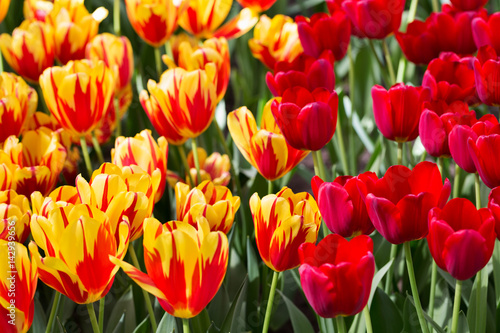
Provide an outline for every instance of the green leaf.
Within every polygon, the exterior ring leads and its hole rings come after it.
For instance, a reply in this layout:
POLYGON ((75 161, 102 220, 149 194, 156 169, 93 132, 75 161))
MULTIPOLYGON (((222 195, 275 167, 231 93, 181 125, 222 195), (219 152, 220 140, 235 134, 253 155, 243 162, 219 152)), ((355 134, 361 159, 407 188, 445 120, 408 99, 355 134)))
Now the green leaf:
POLYGON ((404 323, 404 327, 403 331, 406 333, 418 333, 422 332, 419 321, 417 312, 412 302, 409 301, 408 296, 404 303, 403 318, 404 323))
POLYGON ((241 285, 235 297, 227 314, 223 324, 220 331, 224 333, 237 332, 241 332, 245 331, 245 324, 246 320, 242 314, 242 306, 245 299, 247 289, 248 285, 248 278, 246 278, 241 285))
POLYGON ((379 284, 391 266, 395 259, 391 259, 390 261, 379 270, 375 273, 372 283, 368 305, 372 304, 372 301, 375 293, 379 284))
POLYGON ((134 333, 149 333, 150 331, 150 323, 149 316, 148 316, 137 326, 133 332, 134 333))
POLYGON ((165 312, 159 324, 156 332, 159 333, 167 333, 178 332, 178 330, 176 322, 176 318, 169 314, 169 313, 165 312))
POLYGON ((470 333, 471 331, 469 327, 468 321, 463 311, 460 311, 459 316, 459 318, 457 330, 458 330, 457 333, 470 333))
POLYGON ((107 319, 106 332, 114 332, 117 325, 119 325, 120 321, 123 321, 124 328, 123 332, 132 332, 136 325, 135 311, 134 300, 132 290, 130 286, 127 291, 121 296, 113 307, 111 313, 107 319))
POLYGON ((488 283, 488 279, 487 268, 483 268, 480 275, 480 280, 477 274, 473 285, 472 291, 470 295, 469 305, 468 309, 467 316, 468 323, 472 333, 479 332, 485 332, 486 326, 487 302, 488 283), (477 293, 480 289, 481 296, 479 302, 479 309, 477 303, 478 305, 477 293), (479 315, 478 317, 477 311, 479 311, 479 315))
POLYGON ((314 333, 314 330, 311 324, 305 315, 295 306, 293 302, 288 299, 280 290, 276 290, 281 296, 285 303, 292 325, 294 332, 301 333, 314 333))
MULTIPOLYGON (((469 306, 469 299, 471 298, 472 284, 471 280, 467 280, 462 281, 462 303, 463 301, 466 306, 469 306)), ((438 266, 438 272, 442 278, 446 281, 448 285, 452 287, 453 291, 455 288, 456 280, 448 273, 444 271, 440 268, 438 266)))
POLYGON ((217 327, 221 326, 225 318, 225 316, 229 309, 230 300, 225 285, 223 284, 215 296, 210 303, 208 307, 209 316, 213 321, 217 327))
POLYGON ((436 284, 435 304, 434 315, 433 317, 437 324, 442 327, 451 326, 452 311, 453 303, 446 281, 442 278, 438 278, 436 284))
POLYGON ((400 333, 403 328, 403 323, 400 312, 395 303, 390 299, 388 295, 384 293, 382 289, 377 288, 373 297, 372 303, 370 307, 370 312, 372 320, 373 332, 396 333, 400 333))
MULTIPOLYGON (((425 320, 432 325, 433 328, 439 333, 446 333, 441 326, 436 323, 425 311, 423 312, 425 320)), ((411 303, 414 307, 414 302, 412 297, 409 295, 407 295, 407 301, 411 302, 411 303)), ((417 319, 418 321, 418 318, 417 319)))
POLYGON ((190 320, 193 330, 193 332, 207 332, 211 324, 210 318, 207 310, 205 308, 202 312, 190 320))
MULTIPOLYGON (((114 327, 113 331, 111 332, 116 333, 124 333, 126 332, 125 325, 125 311, 121 316, 118 322, 114 327)), ((129 328, 131 329, 134 327, 132 326, 129 328)))
POLYGON ((45 314, 43 307, 38 298, 39 297, 35 297, 34 302, 35 311, 34 312, 34 316, 31 328, 33 333, 44 333, 46 329, 46 325, 48 320, 45 314))
POLYGON ((495 287, 495 304, 497 307, 500 303, 500 242, 496 239, 493 255, 493 275, 495 287))

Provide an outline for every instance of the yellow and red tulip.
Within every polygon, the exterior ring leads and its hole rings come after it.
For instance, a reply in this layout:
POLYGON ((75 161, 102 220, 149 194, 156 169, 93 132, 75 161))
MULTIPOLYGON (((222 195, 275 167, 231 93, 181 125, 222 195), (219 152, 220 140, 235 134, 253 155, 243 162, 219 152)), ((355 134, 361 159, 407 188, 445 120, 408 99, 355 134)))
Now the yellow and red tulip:
POLYGON ((217 186, 210 181, 204 181, 195 188, 190 189, 189 185, 181 183, 177 183, 175 188, 176 204, 177 220, 187 222, 195 226, 199 216, 205 217, 208 221, 210 225, 210 230, 215 231, 221 231, 227 234, 230 230, 234 221, 235 215, 240 205, 240 199, 237 195, 233 197, 231 191, 224 186, 217 186))
POLYGON ((12 188, 18 193, 29 197, 33 191, 39 191, 46 196, 53 189, 64 164, 67 155, 66 150, 59 142, 56 134, 46 128, 42 127, 37 130, 24 132, 21 142, 17 137, 12 136, 7 139, 4 144, 3 150, 10 159, 13 184, 12 188))
POLYGON ((289 188, 285 187, 276 194, 267 195, 261 199, 256 192, 250 199, 250 207, 254 221, 256 242, 261 257, 268 267, 279 272, 297 267, 300 263, 298 250, 301 244, 306 243, 315 243, 321 223, 321 216, 317 205, 313 197, 308 193, 304 192, 295 194, 289 188))
POLYGON ((304 52, 299 38, 297 24, 290 17, 282 15, 276 15, 271 19, 266 15, 262 15, 254 30, 254 37, 249 40, 249 46, 253 56, 259 60, 270 69, 274 70, 275 64, 280 61, 284 61, 290 63, 301 54, 304 52))
POLYGON ((265 11, 271 7, 276 1, 277 0, 236 0, 244 7, 249 8, 257 12, 261 12, 265 11))
POLYGON ((151 46, 156 47, 162 46, 171 36, 177 27, 179 17, 186 8, 188 0, 125 0, 126 9, 129 20, 132 26, 138 35, 151 46))
POLYGON ((36 20, 40 21, 45 22, 46 16, 52 11, 53 7, 54 0, 45 1, 43 0, 24 0, 23 12, 25 19, 30 20, 36 20))
POLYGON ((113 163, 120 167, 135 165, 139 166, 152 177, 155 170, 159 170, 161 174, 161 179, 158 190, 155 196, 155 203, 160 200, 164 192, 167 177, 168 143, 164 137, 160 137, 157 143, 153 138, 150 130, 143 130, 134 137, 118 137, 115 141, 115 148, 111 150, 111 158, 113 163))
POLYGON ((217 103, 217 72, 216 67, 213 63, 209 63, 202 69, 188 71, 182 68, 175 68, 165 71, 161 77, 159 83, 149 79, 148 88, 151 97, 145 90, 140 93, 140 100, 142 105, 153 125, 159 134, 165 137, 170 144, 181 145, 188 139, 197 137, 207 129, 213 120, 217 103))
POLYGON ((25 242, 30 232, 29 226, 31 215, 31 211, 28 198, 23 195, 19 195, 13 190, 9 190, 5 191, 0 191, 0 239, 14 241, 21 243, 25 242))
POLYGON ((28 85, 21 77, 7 72, 2 72, 0 75, 0 144, 10 135, 19 136, 24 127, 25 122, 36 110, 38 103, 38 96, 35 90, 28 85))
POLYGON ((11 0, 4 0, 0 1, 0 23, 3 21, 8 11, 11 0))
POLYGON ((37 83, 42 72, 53 65, 54 59, 53 30, 51 26, 42 22, 25 20, 12 32, 12 36, 4 33, 0 37, 0 48, 7 63, 20 75, 25 79, 33 83, 37 83))
POLYGON ((226 272, 228 261, 228 243, 227 236, 219 231, 211 232, 207 220, 200 216, 196 227, 180 221, 173 221, 162 224, 157 220, 153 218, 146 219, 144 223, 144 261, 148 274, 143 273, 128 263, 115 259, 111 259, 117 264, 142 288, 157 297, 160 304, 166 312, 174 316, 182 318, 192 318, 201 312, 214 297, 221 285, 226 272))
POLYGON ((15 183, 13 178, 14 176, 15 170, 19 168, 19 166, 15 165, 12 161, 9 155, 0 149, 0 191, 3 191, 13 189, 15 190, 15 183))
POLYGON ((31 242, 29 248, 33 259, 37 264, 40 278, 44 283, 66 296, 75 302, 81 304, 93 303, 105 296, 111 287, 115 275, 119 267, 110 261, 109 256, 116 257, 122 259, 125 255, 129 242, 129 225, 127 219, 121 220, 117 228, 119 237, 117 241, 108 218, 105 213, 90 205, 81 204, 75 205, 70 204, 65 207, 59 207, 50 211, 47 218, 40 215, 33 215, 31 222, 32 235, 36 243, 31 242), (44 252, 46 256, 42 258, 39 252, 40 247, 44 252))
POLYGON ((190 0, 186 11, 181 16, 179 20, 179 25, 185 30, 198 38, 224 37, 228 39, 236 38, 246 33, 257 23, 258 17, 257 13, 248 8, 241 10, 239 14, 221 27, 221 25, 226 19, 232 7, 232 0, 190 0))
POLYGON ((22 244, 12 241, 0 240, 0 272, 0 327, 3 333, 26 333, 31 326, 34 316, 34 298, 38 280, 37 267, 35 263, 30 261, 27 249, 22 244))
POLYGON ((36 191, 31 194, 31 199, 33 214, 41 216, 48 218, 51 211, 56 208, 61 207, 65 207, 71 205, 81 204, 81 203, 76 187, 67 185, 63 186, 59 186, 47 196, 43 196, 40 192, 36 191))
POLYGON ((62 67, 53 67, 45 71, 40 77, 40 83, 47 106, 62 127, 67 130, 73 135, 82 136, 92 131, 103 117, 112 98, 115 85, 112 72, 106 66, 103 61, 92 62, 88 60, 69 61, 68 64, 62 67))
POLYGON ((46 17, 46 22, 50 24, 54 30, 54 45, 56 58, 63 64, 67 63, 71 60, 79 60, 85 58, 85 51, 86 45, 98 34, 99 23, 107 17, 108 12, 104 7, 100 7, 90 14, 84 4, 84 0, 55 0, 53 8, 46 17))
POLYGON ((282 177, 290 171, 308 155, 309 151, 303 151, 292 148, 286 141, 275 121, 270 108, 271 103, 275 99, 271 99, 265 106, 263 111, 260 131, 258 128, 253 114, 245 107, 241 107, 228 115, 228 129, 237 147, 248 162, 257 169, 260 174, 265 178, 269 180, 274 180, 282 177))

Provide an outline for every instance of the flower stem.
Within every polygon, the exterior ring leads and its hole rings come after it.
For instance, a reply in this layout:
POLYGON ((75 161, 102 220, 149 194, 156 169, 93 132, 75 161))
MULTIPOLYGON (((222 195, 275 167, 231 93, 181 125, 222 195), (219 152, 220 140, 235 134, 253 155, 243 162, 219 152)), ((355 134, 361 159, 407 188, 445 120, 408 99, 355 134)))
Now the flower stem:
POLYGON ((104 162, 104 159, 102 151, 99 143, 96 137, 95 132, 92 132, 92 140, 93 146, 98 158, 98 160, 101 166, 104 162))
POLYGON ((276 289, 277 284, 279 276, 279 272, 274 271, 270 290, 265 316, 262 333, 267 333, 269 327, 272 311, 276 289))
POLYGON ((366 331, 368 333, 373 333, 373 329, 372 325, 370 312, 367 304, 364 309, 363 311, 365 319, 366 331))
POLYGON ((344 317, 340 315, 336 317, 337 331, 339 333, 346 333, 346 327, 344 319, 344 317))
MULTIPOLYGON (((146 305, 147 310, 149 315, 151 324, 152 326, 153 332, 157 332, 157 325, 152 305, 148 294, 145 290, 141 288, 146 305)), ((129 251, 132 262, 135 267, 140 270, 140 265, 134 248, 131 244, 131 246, 129 246, 129 251)))
POLYGON ((480 178, 478 173, 476 173, 475 176, 475 191, 476 209, 478 209, 478 211, 481 207, 481 202, 480 183, 480 178))
MULTIPOLYGON (((429 315, 432 319, 434 314, 435 301, 435 297, 437 278, 437 265, 434 260, 432 260, 431 273, 430 297, 429 300, 429 315)), ((432 331, 432 326, 431 328, 431 333, 432 331)))
POLYGON ((271 180, 268 180, 268 194, 272 194, 273 192, 273 184, 271 180))
MULTIPOLYGON (((386 279, 385 284, 384 290, 386 294, 389 294, 391 290, 391 286, 393 278, 394 272, 394 261, 389 268, 386 279)), ((392 260, 396 257, 397 251, 397 245, 395 244, 391 244, 390 259, 391 260, 392 260)))
POLYGON ((93 331, 95 333, 100 333, 99 324, 98 324, 94 309, 93 304, 94 303, 88 303, 86 305, 89 315, 90 320, 92 325, 93 331))
POLYGON ((191 174, 189 164, 188 164, 184 146, 183 144, 177 146, 182 163, 185 169, 185 171, 190 182, 192 187, 195 187, 195 184, 191 176, 191 174))
POLYGON ((200 168, 199 159, 197 151, 197 147, 196 140, 197 139, 193 138, 191 139, 192 149, 192 150, 194 161, 197 174, 197 183, 200 184, 201 182, 201 177, 200 168))
POLYGON ((411 4, 410 5, 407 21, 408 24, 415 20, 417 8, 418 6, 418 0, 412 0, 411 4))
POLYGON ((434 12, 439 12, 439 4, 438 0, 432 0, 432 7, 434 12))
MULTIPOLYGON (((350 175, 350 171, 348 163, 347 157, 344 140, 343 137, 343 133, 341 123, 339 118, 338 117, 337 122, 336 130, 335 134, 337 138, 339 146, 341 162, 344 170, 344 174, 346 175, 350 175)), ((326 178, 322 180, 326 181, 326 178)))
POLYGON ((316 175, 320 177, 323 181, 327 181, 326 177, 326 173, 324 164, 321 153, 321 149, 317 151, 312 151, 313 161, 314 163, 314 167, 316 175))
POLYGON ((104 315, 105 301, 105 297, 102 297, 99 302, 99 326, 100 332, 104 332, 104 315))
POLYGON ((460 280, 456 280, 456 285, 454 301, 452 322, 451 333, 456 333, 458 328, 458 324, 459 314, 461 299, 462 285, 462 281, 460 280))
POLYGON ((390 86, 393 86, 396 82, 396 78, 392 60, 389 49, 385 38, 382 41, 383 50, 386 62, 388 69, 391 82, 390 81, 390 86))
POLYGON ((420 300, 414 272, 413 262, 411 252, 410 242, 404 242, 404 248, 408 273, 409 278, 413 297, 420 325, 423 333, 429 333, 429 330, 425 320, 420 300))
POLYGON ((3 73, 4 69, 3 62, 3 56, 1 51, 0 54, 0 74, 3 73))
POLYGON ((156 69, 158 78, 158 82, 159 81, 163 72, 162 68, 161 55, 160 48, 158 47, 157 46, 154 50, 155 59, 156 69))
POLYGON ((113 15, 113 28, 115 35, 119 36, 121 35, 121 31, 120 12, 120 0, 114 0, 113 15))
POLYGON ((397 161, 398 165, 403 165, 403 142, 398 142, 397 155, 397 161))
POLYGON ((116 115, 116 120, 115 137, 117 137, 121 136, 121 123, 120 106, 119 99, 115 97, 113 102, 114 102, 115 111, 116 115))
POLYGON ((189 323, 189 319, 184 318, 182 319, 183 325, 183 333, 189 333, 190 331, 189 323))
POLYGON ((453 188, 453 192, 452 194, 453 198, 458 198, 460 194, 460 179, 461 169, 456 163, 455 168, 455 174, 453 188))
POLYGON ((56 291, 55 294, 53 303, 48 322, 46 329, 46 333, 49 333, 53 331, 53 329, 52 329, 55 317, 58 310, 61 298, 61 293, 60 293, 56 291))
POLYGON ((89 154, 88 148, 85 137, 83 136, 81 137, 80 138, 80 142, 85 163, 87 171, 89 178, 92 176, 92 167, 89 154))

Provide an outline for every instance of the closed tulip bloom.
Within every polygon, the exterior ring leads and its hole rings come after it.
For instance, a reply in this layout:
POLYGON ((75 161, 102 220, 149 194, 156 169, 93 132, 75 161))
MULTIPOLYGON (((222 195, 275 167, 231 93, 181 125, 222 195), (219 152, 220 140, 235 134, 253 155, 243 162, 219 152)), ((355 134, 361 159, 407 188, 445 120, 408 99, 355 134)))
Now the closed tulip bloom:
POLYGON ((170 37, 177 28, 179 17, 186 8, 188 1, 184 0, 177 1, 171 0, 125 0, 126 9, 129 20, 132 26, 138 35, 151 46, 156 47, 162 46, 170 37))
POLYGON ((495 220, 495 228, 496 234, 498 239, 500 239, 500 187, 498 187, 491 190, 488 197, 488 207, 490 210, 495 220))
POLYGON ((490 188, 494 188, 500 185, 500 171, 497 165, 496 159, 499 155, 498 154, 500 147, 500 128, 497 126, 495 133, 479 136, 476 141, 471 138, 468 139, 468 150, 480 177, 484 184, 490 188))
POLYGON ((357 34, 361 37, 364 37, 372 39, 382 39, 399 29, 405 4, 405 0, 396 0, 392 1, 380 0, 344 0, 342 3, 342 8, 346 13, 357 30, 357 34))
POLYGON ((42 22, 24 20, 20 26, 14 29, 11 36, 5 33, 0 36, 0 48, 5 59, 9 65, 21 76, 32 83, 38 83, 39 78, 43 71, 53 65, 54 59, 53 30, 51 26, 42 22))
POLYGON ((422 111, 423 103, 430 100, 430 93, 427 88, 408 86, 402 83, 399 83, 391 87, 387 92, 382 86, 376 85, 372 88, 373 109, 375 121, 379 130, 387 139, 399 142, 413 141, 418 135, 418 129, 420 117, 422 111))
POLYGON ((217 102, 217 72, 214 63, 208 63, 204 69, 189 71, 182 68, 175 68, 165 71, 161 77, 159 83, 149 79, 148 88, 150 95, 145 91, 141 92, 140 99, 142 105, 153 125, 159 134, 165 137, 170 144, 178 145, 182 144, 190 138, 195 138, 204 132, 210 125, 213 119, 217 102))
POLYGON ((473 36, 475 43, 478 48, 488 45, 492 46, 499 55, 500 53, 500 36, 496 33, 500 28, 500 13, 493 13, 486 19, 481 17, 475 18, 472 22, 472 26, 473 36))
POLYGON ((31 242, 29 246, 30 252, 38 267, 40 279, 49 286, 79 304, 88 304, 99 300, 107 294, 110 289, 116 273, 120 268, 110 261, 109 255, 121 259, 125 256, 129 241, 129 223, 125 220, 120 221, 118 228, 119 240, 117 241, 106 214, 95 207, 82 204, 69 206, 56 208, 49 212, 48 218, 38 215, 33 215, 31 222, 32 234, 35 242, 31 242), (45 257, 40 257, 39 248, 43 250, 45 257))
POLYGON ((8 242, 4 240, 0 240, 0 256, 4 259, 0 261, 0 326, 3 333, 26 333, 30 329, 34 316, 34 299, 37 287, 38 278, 37 267, 33 261, 30 262, 28 251, 25 246, 17 242, 8 242))
POLYGON ((500 86, 499 88, 500 80, 499 76, 500 74, 500 58, 495 50, 490 46, 485 46, 480 48, 476 58, 474 60, 474 73, 476 86, 478 95, 482 103, 489 105, 500 105, 500 86))
POLYGON ((324 147, 332 138, 336 129, 338 106, 338 96, 335 91, 331 92, 324 88, 317 88, 311 92, 302 87, 295 87, 285 91, 280 102, 277 98, 272 102, 271 107, 272 112, 277 124, 286 140, 292 147, 296 149, 317 151, 324 147))
POLYGON ((240 206, 240 197, 232 195, 230 190, 224 186, 216 186, 210 181, 204 181, 199 185, 191 190, 188 184, 177 183, 175 187, 176 204, 177 220, 187 222, 195 226, 199 216, 206 218, 209 224, 211 231, 221 231, 226 234, 230 231, 234 221, 235 215, 240 206))
POLYGON ((450 0, 453 5, 454 6, 459 9, 463 11, 471 11, 479 9, 483 7, 489 1, 487 0, 450 0))
POLYGON ((260 129, 258 129, 256 121, 252 113, 245 107, 239 108, 229 114, 227 120, 229 132, 239 150, 245 158, 262 176, 268 180, 274 180, 282 177, 289 172, 303 160, 309 152, 295 149, 288 144, 285 139, 275 120, 271 111, 272 99, 265 104, 260 125, 260 129))
POLYGON ((309 303, 318 315, 325 318, 333 318, 339 316, 351 316, 361 312, 368 302, 375 269, 375 260, 373 254, 373 242, 370 237, 363 235, 355 237, 349 241, 338 235, 330 234, 320 241, 317 246, 313 243, 305 243, 299 249, 300 265, 299 269, 301 284, 307 299, 309 303))
POLYGON ((154 218, 146 219, 144 223, 144 258, 147 274, 140 271, 131 265, 121 260, 111 259, 117 264, 142 288, 156 296, 163 309, 173 316, 183 318, 192 318, 201 312, 208 304, 216 294, 222 283, 227 269, 229 248, 227 236, 219 231, 211 231, 207 221, 202 216, 195 227, 187 223, 177 221, 173 221, 162 224, 154 218))
POLYGON ((30 232, 29 225, 32 212, 31 211, 29 201, 27 197, 23 195, 19 195, 13 190, 9 190, 5 191, 0 191, 0 239, 22 243, 26 241, 30 232))
POLYGON ((292 62, 297 57, 304 52, 303 48, 300 42, 297 25, 290 17, 280 14, 273 17, 272 19, 265 15, 261 15, 259 20, 254 29, 253 38, 248 41, 251 54, 271 70, 275 69, 275 64, 280 61, 292 62))
POLYGON ((257 12, 263 12, 270 8, 277 1, 275 0, 237 0, 241 5, 241 6, 249 8, 257 12))
POLYGON ((62 67, 53 67, 44 71, 40 78, 40 85, 47 105, 51 113, 57 120, 62 127, 67 130, 73 135, 82 136, 94 130, 104 115, 112 98, 115 85, 112 72, 102 61, 92 62, 88 60, 83 60, 79 61, 72 61, 62 67))
POLYGON ((456 198, 449 201, 442 209, 436 207, 429 212, 429 232, 427 239, 431 254, 437 265, 458 280, 466 280, 472 277, 486 265, 492 256, 496 236, 494 219, 489 209, 485 208, 477 210, 472 202, 463 198, 456 198))
POLYGON ((66 149, 59 143, 56 135, 46 128, 41 128, 37 130, 24 132, 21 142, 18 138, 12 136, 7 139, 4 144, 3 151, 9 156, 12 163, 12 178, 15 185, 13 187, 17 193, 28 196, 35 191, 39 191, 46 195, 51 192, 55 185, 59 175, 62 170, 67 154, 66 149))
POLYGON ((348 17, 342 10, 334 11, 331 16, 325 13, 317 13, 312 15, 310 19, 300 16, 296 18, 298 29, 299 38, 306 54, 318 58, 324 51, 329 50, 333 53, 335 60, 341 60, 345 55, 349 45, 351 34, 351 23, 348 17))
POLYGON ((432 20, 434 13, 432 13, 430 17, 424 21, 415 20, 408 24, 406 32, 404 33, 396 31, 395 36, 404 54, 408 60, 418 65, 426 65, 434 59, 438 57, 441 50, 435 27, 432 20))
MULTIPOLYGON (((202 181, 208 180, 214 183, 214 185, 218 185, 227 186, 229 183, 231 175, 230 174, 231 163, 228 155, 222 155, 216 151, 209 156, 208 157, 206 151, 202 148, 198 146, 197 151, 199 162, 200 174, 202 181)), ((195 182, 195 186, 199 185, 197 181, 197 171, 195 165, 193 151, 190 151, 187 157, 188 165, 190 169, 190 173, 191 177, 187 176, 186 179, 186 183, 192 188, 191 179, 195 182)))
POLYGON ((28 85, 22 78, 10 73, 2 72, 0 75, 0 143, 6 140, 10 135, 19 136, 22 130, 24 129, 26 120, 32 116, 36 110, 38 103, 38 96, 35 90, 28 85))
POLYGON ((372 192, 378 178, 374 172, 365 172, 355 177, 349 176, 339 176, 332 182, 325 182, 316 176, 312 179, 311 184, 313 192, 318 204, 321 215, 327 227, 333 232, 346 238, 356 236, 363 234, 368 235, 372 233, 375 229, 368 215, 364 199, 368 193, 372 192))
POLYGON ((275 195, 271 194, 266 196, 261 199, 255 192, 250 199, 250 208, 253 218, 255 230, 255 238, 260 255, 262 259, 267 266, 275 271, 279 272, 294 268, 299 265, 299 247, 304 243, 315 243, 321 223, 321 216, 315 200, 310 194, 303 192, 294 194, 291 189, 285 187, 275 195))
POLYGON ((168 144, 165 138, 161 137, 156 141, 152 136, 150 130, 144 130, 132 137, 118 137, 115 141, 115 146, 111 151, 111 159, 114 164, 120 167, 135 165, 139 166, 152 177, 155 170, 159 170, 161 177, 158 190, 155 196, 155 202, 159 201, 164 192, 167 176, 168 144))
POLYGON ((436 164, 424 161, 418 164, 411 170, 404 166, 396 165, 389 168, 383 177, 376 182, 373 192, 368 194, 366 198, 366 203, 368 214, 375 228, 386 240, 393 244, 398 244, 427 237, 428 231, 427 215, 430 210, 435 207, 443 207, 449 197, 451 190, 450 182, 446 179, 443 186, 440 172, 436 164))
POLYGON ((0 191, 11 190, 16 190, 16 184, 14 181, 14 176, 15 170, 20 167, 16 165, 12 162, 10 155, 0 149, 0 191))
POLYGON ((45 22, 47 15, 52 11, 53 7, 54 0, 24 0, 23 12, 25 19, 30 20, 37 20, 43 22, 45 22))
POLYGON ((236 38, 246 33, 257 23, 258 17, 257 12, 248 8, 243 9, 233 18, 223 25, 221 25, 226 19, 232 7, 233 0, 189 0, 187 8, 185 12, 179 17, 179 25, 185 30, 198 38, 224 37, 228 39, 236 38))

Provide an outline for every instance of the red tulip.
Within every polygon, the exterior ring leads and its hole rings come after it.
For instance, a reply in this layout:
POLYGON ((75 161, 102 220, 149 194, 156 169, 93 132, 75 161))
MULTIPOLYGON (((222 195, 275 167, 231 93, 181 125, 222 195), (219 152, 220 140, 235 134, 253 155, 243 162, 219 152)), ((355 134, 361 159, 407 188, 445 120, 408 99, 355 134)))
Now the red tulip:
POLYGON ((406 33, 396 32, 395 36, 404 54, 408 60, 416 64, 422 65, 427 64, 434 59, 438 57, 441 50, 434 26, 432 23, 432 18, 435 14, 434 13, 424 22, 416 20, 408 25, 406 33))
POLYGON ((431 98, 429 90, 418 87, 407 86, 402 83, 399 83, 390 88, 388 92, 383 86, 375 85, 372 89, 373 109, 376 124, 382 134, 390 140, 400 142, 413 141, 418 135, 418 126, 423 103, 431 98))
POLYGON ((490 210, 495 220, 495 230, 498 238, 500 239, 500 187, 495 187, 490 193, 488 199, 488 207, 490 210))
POLYGON ((342 176, 338 177, 332 182, 325 182, 316 176, 312 179, 311 184, 314 195, 317 200, 321 215, 329 229, 333 232, 347 238, 363 234, 368 235, 372 233, 374 229, 373 225, 369 218, 363 198, 368 194, 372 192, 378 178, 374 172, 366 172, 355 177, 349 176, 342 176))
POLYGON ((468 139, 468 149, 478 173, 484 184, 490 188, 500 186, 500 169, 498 166, 500 161, 498 160, 500 148, 500 126, 496 126, 494 134, 479 136, 476 142, 471 138, 468 139))
POLYGON ((244 7, 246 7, 258 12, 262 12, 265 11, 271 7, 276 1, 277 0, 236 0, 244 7))
POLYGON ((334 12, 331 16, 325 13, 316 13, 309 19, 299 15, 296 19, 300 41, 304 49, 304 53, 313 57, 317 58, 325 51, 330 50, 333 54, 336 60, 341 60, 345 55, 349 45, 351 34, 351 22, 343 11, 339 10, 334 12))
POLYGON ((342 7, 358 31, 357 32, 360 37, 364 37, 372 39, 382 39, 399 29, 405 4, 405 0, 395 0, 391 1, 383 0, 344 0, 342 3, 342 7))
POLYGON ((317 246, 311 243, 305 243, 299 248, 299 253, 301 265, 299 269, 301 284, 307 299, 317 314, 326 318, 332 318, 338 316, 350 316, 361 312, 368 302, 375 268, 375 263, 373 253, 373 242, 370 237, 364 235, 356 237, 349 241, 338 235, 330 234, 323 239, 317 246))
POLYGON ((473 36, 475 43, 478 48, 488 45, 492 46, 496 50, 497 54, 500 53, 500 35, 497 33, 500 29, 500 12, 493 13, 488 19, 480 17, 476 18, 472 21, 472 28, 473 36))
POLYGON ((428 231, 427 214, 433 207, 443 207, 449 197, 451 190, 450 182, 446 179, 443 186, 441 175, 436 164, 424 161, 418 164, 411 170, 404 166, 396 165, 389 168, 384 176, 376 182, 373 193, 368 194, 366 198, 367 211, 374 226, 381 235, 391 243, 398 244, 426 237, 428 231))
POLYGON ((484 5, 489 1, 487 0, 450 0, 453 5, 454 6, 459 9, 463 11, 477 10, 478 9, 484 7, 484 5))
POLYGON ((472 277, 487 264, 491 257, 494 249, 496 235, 494 218, 488 208, 484 208, 477 210, 472 202, 463 198, 456 198, 449 201, 442 209, 438 208, 432 209, 429 213, 429 232, 427 239, 430 251, 437 265, 458 280, 466 280, 472 277))
POLYGON ((495 50, 490 46, 485 46, 480 48, 476 59, 474 59, 474 73, 476 86, 478 95, 482 103, 489 105, 500 105, 500 58, 495 50))
POLYGON ((338 96, 335 92, 331 92, 324 88, 317 88, 311 92, 302 87, 295 87, 285 91, 280 103, 278 100, 274 100, 271 106, 272 112, 277 124, 289 145, 296 149, 307 150, 319 150, 327 144, 332 138, 336 128, 338 103, 338 96))

